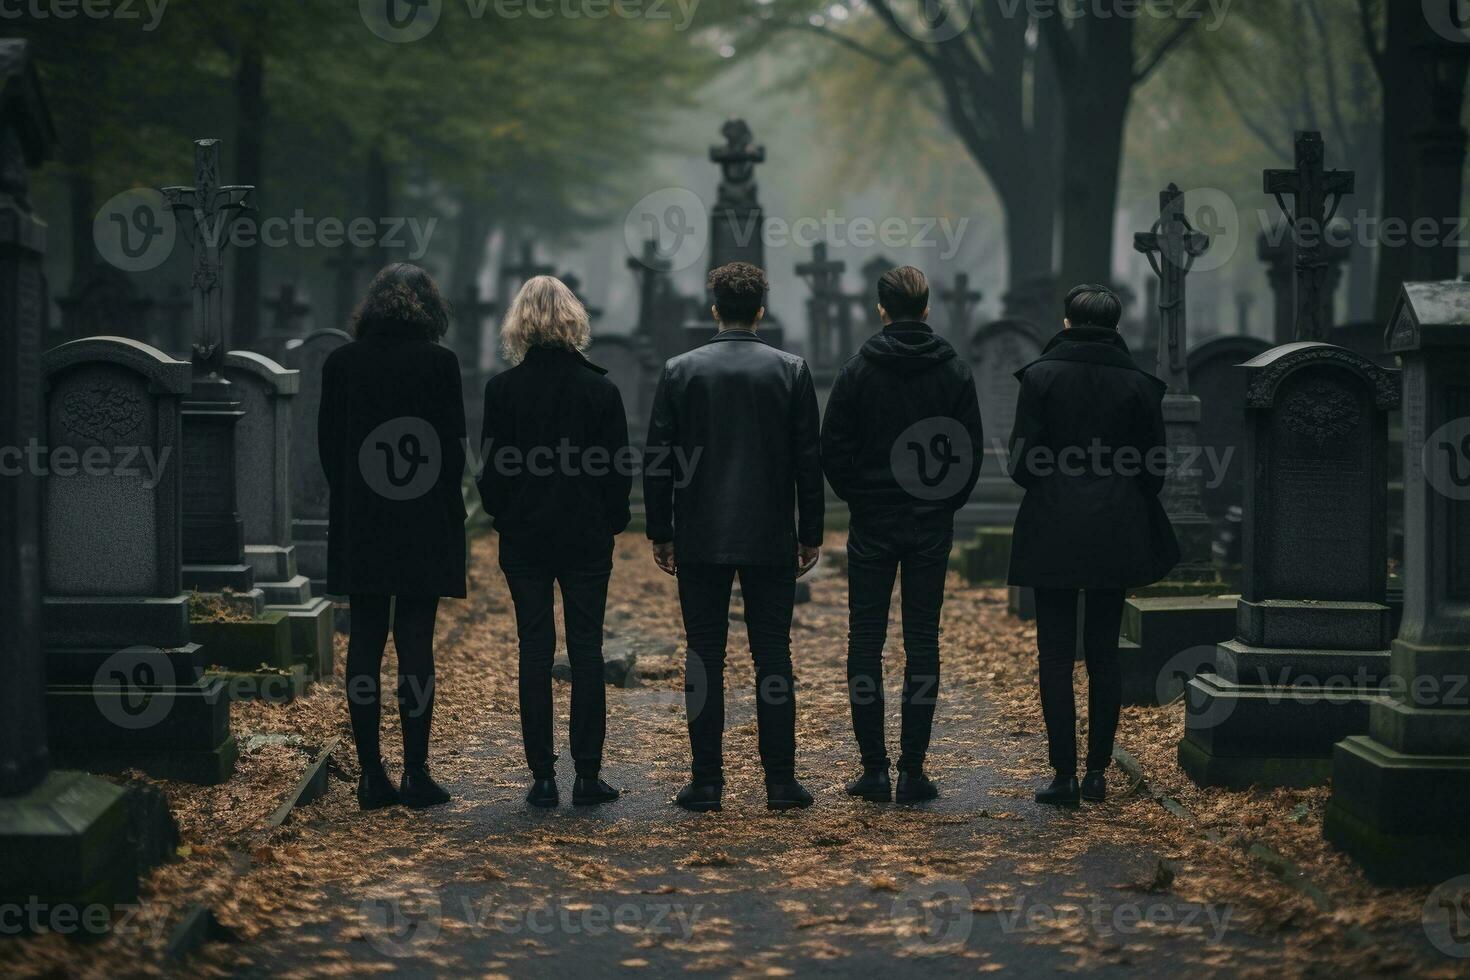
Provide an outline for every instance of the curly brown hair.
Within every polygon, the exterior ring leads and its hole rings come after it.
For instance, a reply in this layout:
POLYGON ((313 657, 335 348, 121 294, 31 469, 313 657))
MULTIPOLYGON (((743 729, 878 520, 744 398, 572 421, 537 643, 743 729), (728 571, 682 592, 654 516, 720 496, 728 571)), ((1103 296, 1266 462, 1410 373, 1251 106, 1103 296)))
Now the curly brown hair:
POLYGON ((712 270, 708 275, 707 288, 711 294, 720 320, 727 325, 751 325, 755 320, 757 314, 764 304, 768 286, 767 277, 761 269, 749 263, 733 262, 712 270))
POLYGON ((354 336, 361 338, 383 331, 401 331, 406 327, 420 331, 425 340, 439 341, 448 332, 451 310, 431 276, 423 269, 409 263, 395 263, 387 266, 374 277, 362 302, 353 314, 351 325, 354 336))

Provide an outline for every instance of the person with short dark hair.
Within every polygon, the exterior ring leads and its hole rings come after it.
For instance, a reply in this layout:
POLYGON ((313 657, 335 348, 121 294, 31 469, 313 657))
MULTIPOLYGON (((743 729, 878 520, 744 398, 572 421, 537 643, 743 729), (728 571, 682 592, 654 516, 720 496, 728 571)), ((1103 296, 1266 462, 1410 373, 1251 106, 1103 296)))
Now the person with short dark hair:
POLYGON ((1009 583, 1035 589, 1040 692, 1054 780, 1035 795, 1038 802, 1068 806, 1103 800, 1122 699, 1118 644, 1125 590, 1159 581, 1179 561, 1179 548, 1158 496, 1164 485, 1168 461, 1162 405, 1166 384, 1138 368, 1116 328, 1123 310, 1117 295, 1103 285, 1077 285, 1066 297, 1063 329, 1046 346, 1040 358, 1017 372, 1021 385, 1010 447, 1010 475, 1026 491, 1015 522, 1009 583), (1088 744, 1082 783, 1077 778, 1076 714, 1072 682, 1077 637, 1079 592, 1085 593, 1082 635, 1089 680, 1088 744))
POLYGON ((965 504, 978 478, 984 439, 977 394, 969 366, 926 323, 930 295, 924 273, 910 265, 884 272, 877 284, 878 312, 884 325, 837 373, 822 426, 822 466, 835 493, 850 505, 851 517, 847 547, 850 615, 847 670, 853 726, 861 757, 863 774, 845 786, 848 794, 878 803, 895 799, 884 735, 882 663, 893 585, 901 570, 901 610, 905 659, 896 799, 903 803, 933 799, 939 792, 923 771, 939 689, 939 623, 956 511, 965 504))
POLYGON ((756 677, 759 742, 769 808, 781 810, 811 806, 812 798, 795 776, 795 697, 790 638, 796 580, 817 564, 823 532, 824 498, 818 439, 819 418, 813 380, 804 359, 766 344, 756 331, 765 313, 766 276, 754 265, 736 262, 711 270, 707 282, 719 331, 713 341, 667 361, 659 381, 649 423, 644 479, 647 531, 658 567, 676 577, 688 648, 685 671, 686 708, 693 760, 691 782, 677 795, 676 804, 693 811, 719 810, 723 786, 724 672, 732 585, 738 574, 756 677))
POLYGON ((447 802, 451 796, 428 775, 428 754, 435 685, 433 635, 439 597, 465 597, 466 550, 461 482, 465 461, 465 423, 459 364, 454 352, 438 343, 448 328, 448 307, 429 274, 417 266, 395 262, 376 275, 353 319, 356 339, 333 352, 323 365, 317 448, 330 492, 327 593, 350 596, 351 622, 346 668, 349 711, 360 769, 357 797, 362 810, 399 804, 422 808, 447 802), (404 747, 402 778, 397 788, 389 779, 380 751, 380 669, 390 627, 394 637, 398 663, 398 700, 404 747))

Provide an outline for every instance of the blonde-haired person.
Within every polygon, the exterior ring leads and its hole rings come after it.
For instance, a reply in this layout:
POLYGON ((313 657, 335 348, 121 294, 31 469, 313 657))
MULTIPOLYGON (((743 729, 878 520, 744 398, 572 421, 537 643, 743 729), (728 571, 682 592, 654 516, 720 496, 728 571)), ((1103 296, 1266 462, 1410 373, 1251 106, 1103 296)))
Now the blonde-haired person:
POLYGON ((486 384, 478 488, 500 538, 500 562, 514 603, 519 639, 519 700, 524 746, 533 781, 526 801, 538 807, 555 807, 560 800, 555 778, 551 669, 556 644, 553 589, 560 585, 572 679, 570 747, 575 766, 574 805, 598 804, 617 799, 618 791, 599 778, 606 724, 602 632, 614 537, 627 527, 633 464, 622 397, 605 372, 582 355, 590 340, 587 311, 569 288, 556 278, 541 275, 524 283, 501 325, 502 347, 510 368, 486 384))

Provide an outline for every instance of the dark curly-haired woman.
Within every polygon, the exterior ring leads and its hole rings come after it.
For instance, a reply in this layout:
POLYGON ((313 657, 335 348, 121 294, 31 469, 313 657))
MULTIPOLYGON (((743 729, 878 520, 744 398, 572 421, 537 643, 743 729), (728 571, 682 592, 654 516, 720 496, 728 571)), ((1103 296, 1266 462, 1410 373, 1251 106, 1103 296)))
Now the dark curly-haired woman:
POLYGON ((448 328, 448 309, 430 275, 416 266, 397 262, 377 274, 353 320, 355 340, 334 352, 324 364, 318 434, 320 459, 330 487, 328 593, 350 596, 352 626, 347 659, 347 691, 352 727, 361 771, 357 799, 364 810, 397 804, 427 808, 451 798, 429 775, 427 759, 434 694, 433 632, 439 597, 465 597, 465 511, 461 494, 465 428, 459 364, 453 352, 437 343, 448 328), (387 775, 379 747, 380 669, 390 626, 398 657, 398 702, 404 742, 404 769, 397 788, 387 775))

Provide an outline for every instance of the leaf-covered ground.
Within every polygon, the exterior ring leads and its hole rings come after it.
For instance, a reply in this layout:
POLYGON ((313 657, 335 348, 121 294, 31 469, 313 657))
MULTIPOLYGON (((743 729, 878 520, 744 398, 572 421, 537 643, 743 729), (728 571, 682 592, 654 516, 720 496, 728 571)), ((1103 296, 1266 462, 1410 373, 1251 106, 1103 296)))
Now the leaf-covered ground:
MULTIPOLYGON (((657 571, 637 536, 620 539, 607 621, 610 641, 638 650, 640 684, 610 691, 606 777, 626 791, 617 804, 588 810, 570 808, 570 759, 561 760, 564 806, 550 813, 528 809, 517 716, 514 625, 492 535, 474 543, 470 599, 441 606, 433 768, 457 799, 439 810, 358 812, 352 790, 356 773, 340 679, 289 705, 237 704, 233 725, 247 751, 232 782, 211 789, 165 782, 182 831, 179 857, 148 876, 142 902, 108 939, 82 944, 52 936, 0 941, 0 969, 10 975, 329 975, 354 972, 490 976, 597 975, 692 971, 745 975, 1098 972, 1107 975, 1465 975, 1470 961, 1444 957, 1429 944, 1420 919, 1428 889, 1375 889, 1320 837, 1326 790, 1242 794, 1194 788, 1174 762, 1183 708, 1126 709, 1118 743, 1143 765, 1146 787, 1112 768, 1110 802, 1068 813, 1035 806, 1030 794, 1046 775, 1043 728, 1034 688, 1034 626, 1008 615, 1002 590, 968 588, 951 574, 943 624, 944 683, 929 767, 944 796, 912 809, 850 801, 840 789, 857 768, 845 692, 846 582, 836 561, 822 563, 792 628, 799 702, 799 776, 818 797, 811 811, 775 815, 766 811, 755 743, 752 673, 740 622, 731 622, 725 811, 688 815, 668 803, 688 773, 680 662, 681 636, 674 582, 657 571), (276 830, 265 823, 306 767, 310 746, 345 738, 328 795, 276 830), (206 903, 231 935, 181 963, 165 958, 168 935, 192 903, 206 903), (1263 844, 1306 873, 1283 878, 1250 849, 1263 844), (1184 806, 1184 815, 1159 804, 1165 794, 1184 806)), ((895 744, 901 652, 895 616, 889 646, 890 743, 895 744)), ((396 716, 383 718, 391 771, 400 755, 396 716)), ((564 746, 568 687, 558 681, 559 744, 564 746)))

